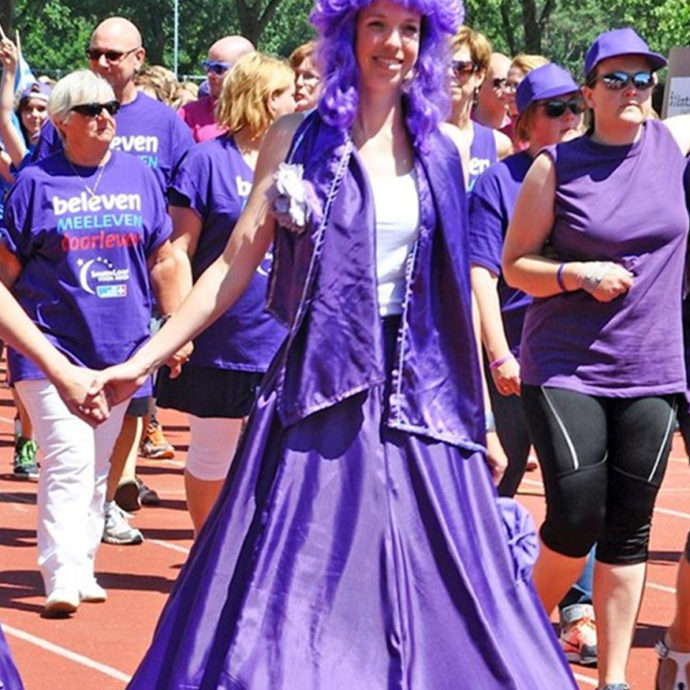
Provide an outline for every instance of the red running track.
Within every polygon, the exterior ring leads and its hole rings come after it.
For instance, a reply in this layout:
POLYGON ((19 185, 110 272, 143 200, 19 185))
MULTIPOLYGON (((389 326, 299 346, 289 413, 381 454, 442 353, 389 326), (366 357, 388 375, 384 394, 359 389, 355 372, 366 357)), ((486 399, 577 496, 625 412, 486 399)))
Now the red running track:
MULTIPOLYGON (((36 563, 36 484, 15 481, 11 478, 14 411, 8 389, 1 389, 0 398, 0 619, 27 690, 121 690, 133 673, 148 644, 161 609, 192 544, 192 529, 185 507, 182 470, 189 435, 184 415, 162 411, 161 417, 167 437, 178 450, 174 461, 141 461, 139 475, 162 496, 162 506, 143 509, 136 514, 133 524, 142 530, 147 540, 140 546, 101 546, 97 562, 98 579, 109 593, 105 604, 83 604, 75 616, 58 621, 40 617, 44 598, 36 563)), ((673 614, 676 565, 690 525, 690 471, 679 437, 675 439, 673 454, 654 518, 651 560, 647 585, 631 658, 629 680, 634 690, 652 690, 656 663, 653 647, 673 614)), ((538 524, 543 515, 543 489, 538 472, 527 473, 518 497, 533 513, 538 524)), ((595 670, 572 666, 582 689, 596 688, 595 670)))

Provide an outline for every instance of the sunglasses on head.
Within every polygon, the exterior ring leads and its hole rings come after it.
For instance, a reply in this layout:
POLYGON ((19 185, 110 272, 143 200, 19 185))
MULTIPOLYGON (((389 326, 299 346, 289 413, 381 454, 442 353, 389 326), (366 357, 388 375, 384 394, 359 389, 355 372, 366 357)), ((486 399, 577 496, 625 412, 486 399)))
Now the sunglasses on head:
POLYGON ((652 72, 648 71, 642 71, 634 73, 629 73, 622 71, 616 71, 597 76, 590 81, 590 86, 593 86, 597 81, 601 81, 607 89, 616 91, 624 89, 628 86, 632 86, 636 89, 642 91, 650 89, 654 86, 654 76, 652 72))
POLYGON ((203 60, 201 63, 202 67, 206 72, 213 73, 217 75, 223 74, 229 69, 230 65, 229 63, 223 61, 203 60))
POLYGON ((451 68, 454 73, 459 76, 462 75, 470 75, 478 70, 478 66, 472 61, 460 60, 451 60, 451 68))
POLYGON ((104 103, 98 103, 96 102, 80 104, 72 106, 70 110, 84 116, 93 118, 99 116, 104 108, 110 116, 114 115, 118 112, 120 105, 118 101, 114 100, 104 103))
POLYGON ((579 97, 575 97, 568 100, 559 99, 555 99, 542 103, 546 116, 552 119, 556 119, 562 117, 567 109, 574 115, 582 114, 586 108, 583 98, 579 97))
POLYGON ((120 62, 125 57, 137 51, 140 48, 134 48, 128 51, 106 50, 101 50, 93 48, 86 48, 86 54, 89 60, 98 61, 103 55, 108 62, 115 63, 120 62))

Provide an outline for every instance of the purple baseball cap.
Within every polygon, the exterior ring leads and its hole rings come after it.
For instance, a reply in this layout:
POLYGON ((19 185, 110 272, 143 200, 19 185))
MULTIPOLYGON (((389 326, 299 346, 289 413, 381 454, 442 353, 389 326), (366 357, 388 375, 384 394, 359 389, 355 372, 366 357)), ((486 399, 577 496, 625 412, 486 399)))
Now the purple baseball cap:
POLYGON ((585 59, 585 75, 590 75, 600 61, 608 58, 625 55, 639 55, 645 57, 649 62, 653 70, 661 69, 667 65, 667 59, 660 54, 650 51, 647 43, 631 27, 619 28, 600 34, 594 41, 588 50, 585 59))
POLYGON ((569 71, 553 63, 549 63, 529 71, 519 83, 516 90, 516 103, 519 115, 523 113, 532 102, 552 98, 574 92, 579 91, 579 87, 573 79, 569 71))
POLYGON ((41 82, 36 81, 29 84, 22 90, 19 98, 19 102, 32 98, 34 98, 47 101, 52 90, 50 86, 41 82))

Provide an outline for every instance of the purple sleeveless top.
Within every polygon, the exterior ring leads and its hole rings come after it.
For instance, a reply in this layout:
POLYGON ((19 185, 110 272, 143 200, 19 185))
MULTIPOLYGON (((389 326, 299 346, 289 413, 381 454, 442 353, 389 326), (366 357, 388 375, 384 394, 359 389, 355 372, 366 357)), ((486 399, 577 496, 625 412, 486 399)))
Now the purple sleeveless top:
POLYGON ((531 385, 549 385, 605 397, 637 397, 681 392, 686 388, 681 319, 681 290, 688 226, 683 187, 684 157, 665 125, 653 120, 646 124, 638 141, 627 146, 604 146, 584 137, 546 149, 556 166, 555 224, 550 237, 555 250, 563 260, 609 260, 621 264, 634 274, 634 285, 629 292, 604 305, 582 290, 534 300, 528 309, 521 346, 522 381, 531 385))
POLYGON ((474 133, 470 149, 470 158, 468 170, 468 177, 467 192, 471 191, 477 178, 494 163, 498 160, 494 130, 479 123, 472 122, 474 133))

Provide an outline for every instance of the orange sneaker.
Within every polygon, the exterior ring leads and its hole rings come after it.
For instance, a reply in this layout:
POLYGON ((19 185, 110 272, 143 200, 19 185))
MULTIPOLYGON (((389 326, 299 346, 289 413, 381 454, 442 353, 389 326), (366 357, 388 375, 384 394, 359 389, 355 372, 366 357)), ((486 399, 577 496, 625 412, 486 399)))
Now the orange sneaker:
POLYGON ((587 666, 597 664, 597 639, 593 608, 588 604, 577 604, 568 607, 561 612, 563 622, 559 638, 560 644, 569 662, 587 666))
POLYGON ((175 453, 173 446, 167 441, 159 424, 155 422, 150 422, 147 427, 143 436, 140 447, 140 454, 146 458, 155 459, 174 459, 175 453))

